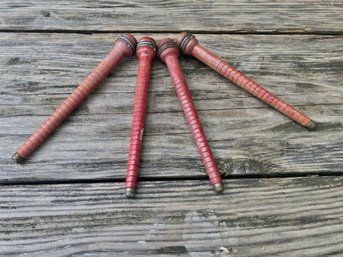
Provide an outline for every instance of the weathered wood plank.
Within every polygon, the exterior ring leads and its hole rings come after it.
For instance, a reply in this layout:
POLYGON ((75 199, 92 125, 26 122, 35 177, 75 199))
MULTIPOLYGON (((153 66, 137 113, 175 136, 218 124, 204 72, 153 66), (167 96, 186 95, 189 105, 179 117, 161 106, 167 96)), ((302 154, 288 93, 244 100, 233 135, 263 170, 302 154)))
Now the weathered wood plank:
POLYGON ((251 256, 340 256, 343 251, 343 189, 343 179, 339 177, 305 177, 284 179, 251 179, 225 180, 226 190, 223 195, 214 195, 206 181, 150 182, 141 183, 137 200, 126 200, 123 195, 123 183, 14 186, 0 188, 0 240, 0 256, 103 256, 251 256), (220 247, 226 247, 229 253, 220 252, 220 247))
MULTIPOLYGON (((234 174, 318 173, 343 171, 342 146, 343 114, 341 68, 342 51, 341 36, 281 36, 199 35, 199 40, 221 56, 249 74, 272 91, 298 107, 319 122, 318 131, 310 132, 296 125, 239 89, 192 58, 181 58, 181 64, 184 68, 193 97, 209 140, 224 175, 234 174)), ((104 178, 123 178, 125 173, 134 95, 137 64, 135 57, 125 61, 88 100, 34 156, 23 166, 11 164, 8 159, 22 141, 40 124, 112 47, 115 34, 80 35, 76 34, 14 34, 2 33, 0 44, 0 75, 2 79, 0 101, 0 181, 56 180, 104 178)), ((165 67, 157 60, 153 68, 141 171, 142 177, 197 176, 205 173, 165 67)), ((157 38, 174 35, 153 34, 157 38)))
MULTIPOLYGON (((315 101, 319 100, 318 94, 329 91, 339 83, 337 77, 341 70, 342 36, 269 35, 206 35, 197 35, 199 41, 221 57, 280 95, 283 91, 286 95, 305 93, 307 100, 311 97, 316 97, 315 101)), ((68 34, 0 33, 1 39, 0 43, 1 73, 3 81, 1 89, 1 94, 12 92, 16 95, 64 94, 69 93, 75 86, 113 47, 113 42, 119 34, 94 34, 90 35, 68 34)), ((227 86, 228 82, 196 60, 190 57, 181 57, 181 63, 192 90, 220 90, 220 95, 227 91, 233 96, 245 96, 234 87, 227 86)), ((110 77, 99 89, 96 93, 115 93, 134 92, 134 80, 137 70, 137 63, 136 58, 131 58, 123 62, 110 77)), ((166 73, 166 68, 157 60, 153 66, 151 91, 159 91, 172 90, 169 77, 166 73)), ((156 40, 166 37, 175 37, 177 34, 151 34, 156 40)), ((337 101, 337 95, 331 93, 329 101, 333 98, 337 101)), ((138 39, 143 34, 134 34, 138 39)))
POLYGON ((222 0, 218 1, 166 1, 79 1, 33 1, 7 0, 0 3, 0 30, 49 30, 106 31, 177 31, 181 30, 194 31, 231 32, 294 32, 305 33, 309 32, 342 33, 343 23, 342 15, 343 11, 343 3, 337 0, 329 1, 308 1, 304 0, 294 1, 241 1, 237 0, 229 1, 222 0))
MULTIPOLYGON (((285 123, 279 126, 274 126, 270 116, 264 116, 265 109, 261 109, 251 114, 238 111, 215 111, 201 112, 200 114, 214 153, 223 174, 227 175, 234 174, 258 174, 342 172, 342 125, 335 123, 331 125, 320 124, 321 128, 316 132, 309 132, 298 126, 285 123), (257 120, 252 114, 263 116, 267 119, 257 120), (247 129, 241 129, 247 125, 247 129)), ((17 135, 5 130, 15 129, 7 124, 3 128, 1 141, 3 145, 1 151, 2 161, 0 177, 2 181, 29 180, 46 180, 106 178, 123 178, 125 174, 129 140, 131 116, 127 115, 114 116, 110 115, 104 120, 93 115, 79 118, 75 115, 24 165, 15 165, 9 161, 10 155, 24 138, 21 134, 17 135)), ((204 174, 203 166, 187 125, 182 114, 148 114, 147 125, 142 155, 141 172, 141 177, 190 176, 195 176, 204 174)), ((24 117, 19 117, 8 121, 23 127, 21 133, 26 134, 25 129, 34 130, 35 124, 45 117, 39 117, 39 121, 33 121, 24 117), (29 125, 22 125, 26 120, 29 125)), ((342 105, 337 112, 342 113, 342 105)))

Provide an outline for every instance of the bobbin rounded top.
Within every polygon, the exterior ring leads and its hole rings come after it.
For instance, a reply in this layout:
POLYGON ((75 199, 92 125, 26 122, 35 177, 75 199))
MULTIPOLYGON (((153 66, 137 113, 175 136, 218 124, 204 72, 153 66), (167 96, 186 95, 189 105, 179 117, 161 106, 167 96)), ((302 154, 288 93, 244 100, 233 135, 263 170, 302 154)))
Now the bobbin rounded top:
POLYGON ((148 52, 148 53, 153 55, 153 58, 155 58, 157 51, 157 47, 156 42, 153 38, 145 36, 145 37, 140 38, 137 45, 137 49, 136 51, 138 56, 144 52, 148 52))
POLYGON ((176 40, 176 42, 180 49, 184 54, 191 55, 193 48, 198 44, 198 40, 192 34, 185 32, 181 32, 178 36, 176 40))
POLYGON ((165 38, 163 39, 162 39, 157 43, 158 51, 159 56, 162 61, 165 62, 165 58, 169 55, 176 55, 178 58, 179 54, 179 51, 175 41, 169 38, 165 38))
POLYGON ((135 37, 132 34, 128 33, 124 33, 117 38, 116 42, 119 41, 126 43, 126 45, 130 48, 131 52, 131 56, 132 55, 136 52, 135 51, 137 45, 137 41, 135 37))

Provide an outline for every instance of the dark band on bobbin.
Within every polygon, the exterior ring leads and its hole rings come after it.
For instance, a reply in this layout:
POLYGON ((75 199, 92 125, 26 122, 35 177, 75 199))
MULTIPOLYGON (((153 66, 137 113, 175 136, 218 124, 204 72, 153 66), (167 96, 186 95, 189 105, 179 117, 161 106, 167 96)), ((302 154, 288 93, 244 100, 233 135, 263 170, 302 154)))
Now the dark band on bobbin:
POLYGON ((151 40, 144 38, 140 40, 139 39, 137 46, 137 48, 143 46, 148 46, 152 47, 155 51, 157 50, 157 46, 156 43, 151 40))
POLYGON ((136 193, 136 189, 134 188, 126 188, 125 194, 127 198, 135 198, 136 193))
POLYGON ((192 39, 193 35, 189 33, 185 32, 182 36, 182 37, 179 43, 178 44, 181 50, 183 51, 191 39, 192 39))
POLYGON ((131 50, 132 54, 133 55, 134 55, 137 43, 137 42, 132 35, 131 35, 127 33, 120 35, 117 40, 121 41, 127 44, 131 50))
POLYGON ((310 121, 307 125, 306 127, 311 130, 312 130, 316 127, 316 123, 312 120, 310 120, 310 121))
POLYGON ((175 42, 171 39, 163 39, 158 42, 158 53, 161 57, 162 52, 169 48, 174 48, 178 50, 178 48, 175 42))
POLYGON ((189 33, 185 32, 181 32, 177 37, 176 42, 180 49, 182 53, 188 55, 192 55, 192 51, 197 44, 198 46, 198 42, 196 38, 196 37, 189 33))
POLYGON ((26 159, 26 158, 17 153, 16 153, 12 156, 12 160, 17 163, 23 163, 26 159))

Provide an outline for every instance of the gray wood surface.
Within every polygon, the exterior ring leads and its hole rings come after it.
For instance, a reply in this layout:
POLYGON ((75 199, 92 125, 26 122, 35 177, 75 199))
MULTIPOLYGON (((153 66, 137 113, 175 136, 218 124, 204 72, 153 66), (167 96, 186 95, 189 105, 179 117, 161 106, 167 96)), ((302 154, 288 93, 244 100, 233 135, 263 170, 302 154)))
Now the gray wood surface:
POLYGON ((343 7, 342 1, 338 0, 323 1, 319 0, 277 1, 242 1, 238 0, 226 1, 149 1, 83 1, 79 0, 69 1, 54 0, 38 1, 2 0, 0 4, 0 29, 4 31, 23 30, 34 30, 49 31, 53 30, 64 31, 144 31, 148 32, 161 31, 177 31, 184 30, 205 32, 209 31, 221 33, 226 32, 265 32, 282 33, 286 32, 297 33, 342 33, 343 25, 342 11, 343 7))
POLYGON ((338 0, 260 1, 53 1, 1 0, 0 8, 0 256, 185 256, 190 257, 235 256, 343 256, 343 84, 342 76, 343 44, 343 2, 338 0), (124 197, 124 183, 137 69, 136 57, 125 60, 89 98, 24 165, 16 165, 9 160, 16 149, 111 49, 118 33, 129 31, 136 36, 149 35, 157 39, 176 36, 179 31, 189 31, 195 34, 201 43, 318 122, 317 130, 311 132, 294 123, 241 90, 193 58, 180 56, 180 61, 188 82, 195 104, 223 178, 226 189, 223 195, 215 195, 210 186, 165 66, 157 59, 153 66, 137 199, 129 200, 124 197))
POLYGON ((343 252, 343 205, 343 179, 338 177, 308 177, 304 178, 261 179, 238 179, 225 181, 226 190, 223 195, 215 195, 210 189, 207 181, 148 182, 140 183, 138 198, 134 200, 123 199, 123 183, 113 183, 7 186, 0 188, 0 256, 192 256, 341 256, 343 252), (228 252, 220 251, 220 247, 225 247, 228 252))
MULTIPOLYGON (((206 133, 223 175, 240 174, 341 173, 343 169, 342 139, 343 123, 343 87, 341 73, 343 47, 341 36, 280 35, 271 37, 267 35, 198 35, 200 42, 268 88, 273 92, 306 113, 319 123, 318 130, 311 132, 295 124, 274 110, 264 105, 193 58, 183 56, 180 60, 206 133)), ((0 144, 1 182, 16 181, 59 180, 112 178, 123 179, 125 174, 137 68, 137 61, 135 57, 126 60, 58 131, 23 165, 14 165, 8 160, 16 149, 63 100, 84 77, 106 54, 112 47, 117 34, 95 34, 91 35, 65 34, 2 33, 0 45, 0 75, 2 79, 0 110, 0 144)), ((141 169, 141 177, 179 177, 204 176, 204 169, 170 80, 166 67, 157 59, 153 66, 141 169)), ((174 34, 152 34, 157 40, 174 34)))

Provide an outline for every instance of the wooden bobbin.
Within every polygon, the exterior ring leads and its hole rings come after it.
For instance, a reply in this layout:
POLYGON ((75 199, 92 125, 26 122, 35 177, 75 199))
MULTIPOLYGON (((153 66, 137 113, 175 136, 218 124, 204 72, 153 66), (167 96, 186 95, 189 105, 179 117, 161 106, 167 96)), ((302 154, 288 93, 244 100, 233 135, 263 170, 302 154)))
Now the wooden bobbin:
POLYGON ((106 57, 80 84, 64 102, 50 115, 46 121, 42 123, 38 129, 20 146, 12 157, 13 160, 18 163, 22 162, 40 146, 49 136, 52 133, 61 125, 64 120, 68 118, 73 111, 79 107, 79 106, 90 94, 108 75, 123 59, 134 54, 137 42, 134 36, 128 33, 125 33, 118 38, 115 42, 115 46, 111 52, 106 57))
POLYGON ((178 61, 179 51, 176 44, 172 39, 167 38, 159 41, 158 44, 158 52, 162 61, 166 63, 172 79, 173 84, 181 104, 188 123, 191 129, 193 137, 197 145, 211 183, 215 192, 220 193, 224 190, 220 174, 216 165, 209 145, 191 97, 185 78, 178 61))
POLYGON ((276 96, 241 72, 230 65, 201 45, 199 43, 197 39, 191 34, 183 32, 178 35, 176 43, 184 54, 193 56, 210 67, 221 75, 270 106, 282 113, 289 118, 309 129, 314 129, 316 125, 314 121, 291 105, 276 96))

